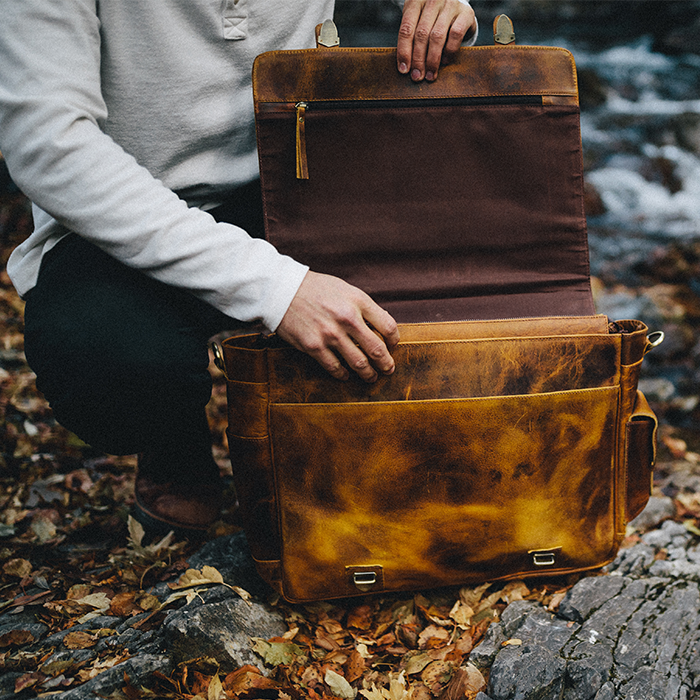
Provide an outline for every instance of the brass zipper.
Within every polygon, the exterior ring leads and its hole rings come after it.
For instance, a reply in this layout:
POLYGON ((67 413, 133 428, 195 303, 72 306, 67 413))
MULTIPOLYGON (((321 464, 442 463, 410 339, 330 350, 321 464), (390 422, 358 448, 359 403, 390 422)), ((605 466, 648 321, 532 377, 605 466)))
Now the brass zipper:
POLYGON ((305 114, 308 103, 301 101, 295 104, 296 112, 296 175, 297 179, 309 179, 307 157, 306 153, 305 114))

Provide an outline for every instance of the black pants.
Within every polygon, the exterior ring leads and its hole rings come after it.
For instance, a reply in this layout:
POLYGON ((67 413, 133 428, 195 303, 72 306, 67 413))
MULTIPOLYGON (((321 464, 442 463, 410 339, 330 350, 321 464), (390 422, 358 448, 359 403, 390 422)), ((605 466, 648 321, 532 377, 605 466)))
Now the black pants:
MULTIPOLYGON (((37 388, 46 396, 58 421, 94 448, 112 454, 143 453, 151 477, 158 480, 198 481, 217 478, 205 408, 211 394, 207 342, 213 334, 232 328, 238 323, 186 291, 158 282, 126 266, 73 233, 44 256, 37 285, 27 295, 25 313, 25 350, 28 361, 37 376, 37 388)), ((254 235, 264 235, 258 182, 236 191, 227 204, 212 212, 216 219, 240 225, 254 235)))

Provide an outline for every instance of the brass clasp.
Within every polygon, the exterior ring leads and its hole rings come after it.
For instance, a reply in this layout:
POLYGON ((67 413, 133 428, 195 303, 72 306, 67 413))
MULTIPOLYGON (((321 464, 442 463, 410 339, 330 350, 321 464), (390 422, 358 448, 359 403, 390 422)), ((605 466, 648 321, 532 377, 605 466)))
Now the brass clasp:
POLYGON ((554 566, 556 562, 556 555, 562 548, 559 546, 551 548, 538 550, 529 550, 528 552, 532 557, 533 565, 539 567, 554 566))
POLYGON ((356 588, 362 592, 366 592, 374 588, 383 588, 383 567, 380 565, 367 565, 365 566, 346 566, 346 572, 350 575, 350 579, 356 588))

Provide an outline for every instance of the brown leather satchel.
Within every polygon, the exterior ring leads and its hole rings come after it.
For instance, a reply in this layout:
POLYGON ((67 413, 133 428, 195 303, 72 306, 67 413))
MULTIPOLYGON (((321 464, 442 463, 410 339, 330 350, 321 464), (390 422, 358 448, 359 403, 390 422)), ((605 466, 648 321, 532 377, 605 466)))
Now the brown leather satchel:
POLYGON ((373 384, 332 380, 314 361, 274 336, 253 334, 225 340, 221 365, 228 376, 230 453, 246 531, 259 572, 291 602, 536 575, 559 574, 597 568, 614 559, 628 521, 641 511, 650 494, 656 419, 636 385, 643 356, 661 338, 650 336, 640 320, 611 322, 594 312, 589 276, 576 77, 572 56, 563 49, 509 45, 463 48, 454 64, 443 67, 436 82, 415 84, 395 70, 395 50, 325 48, 267 53, 257 59, 253 74, 261 172, 268 239, 282 250, 319 271, 336 274, 368 292, 400 321, 401 341, 395 352, 397 371, 373 384))

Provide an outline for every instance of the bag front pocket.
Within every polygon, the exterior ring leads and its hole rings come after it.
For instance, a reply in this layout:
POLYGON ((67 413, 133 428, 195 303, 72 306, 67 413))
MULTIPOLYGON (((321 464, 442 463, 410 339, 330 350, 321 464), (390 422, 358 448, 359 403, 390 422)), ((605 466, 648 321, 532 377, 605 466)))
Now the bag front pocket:
POLYGON ((281 527, 284 596, 295 601, 339 597, 363 592, 452 585, 498 578, 594 568, 610 560, 616 552, 615 449, 619 388, 615 386, 535 395, 418 401, 332 404, 279 404, 270 406, 271 440, 281 527))

